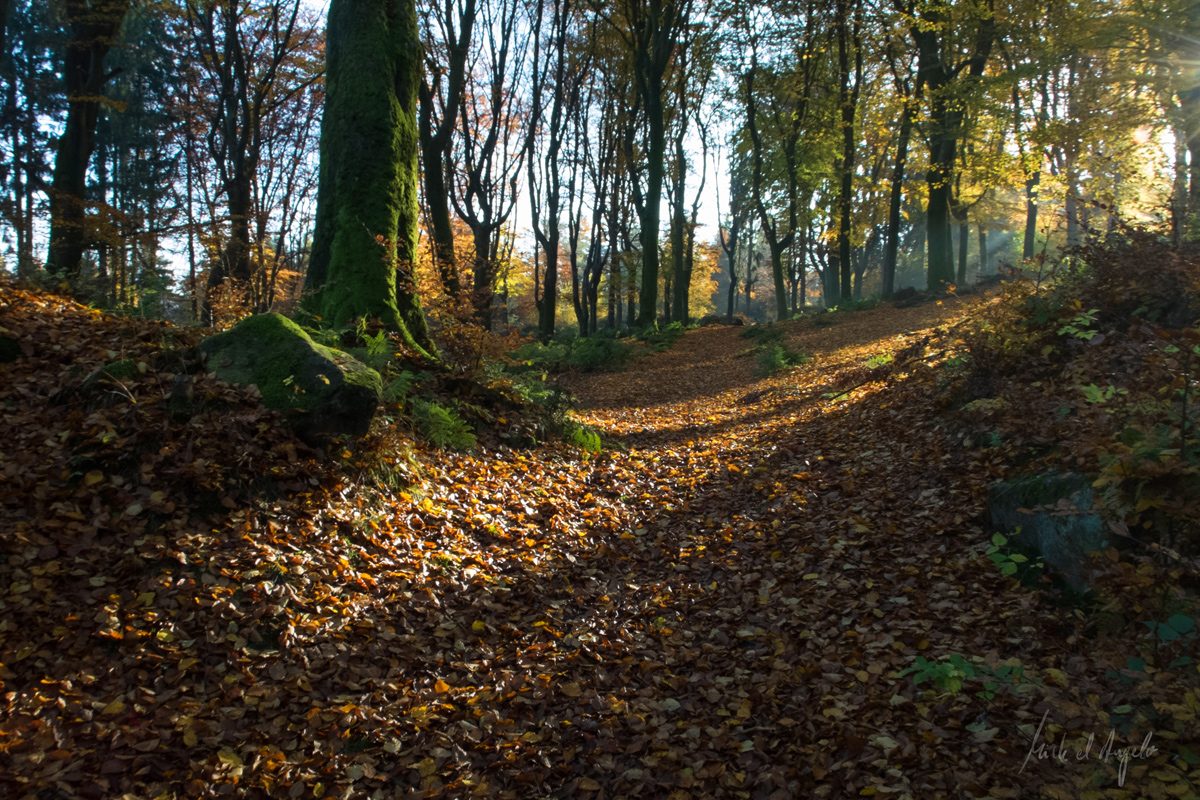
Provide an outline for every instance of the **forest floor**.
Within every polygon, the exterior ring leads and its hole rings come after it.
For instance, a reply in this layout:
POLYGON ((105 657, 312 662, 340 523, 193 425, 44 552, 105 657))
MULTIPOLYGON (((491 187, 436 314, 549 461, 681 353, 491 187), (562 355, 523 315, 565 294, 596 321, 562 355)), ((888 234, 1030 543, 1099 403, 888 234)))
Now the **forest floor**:
POLYGON ((420 449, 420 480, 407 488, 365 487, 327 475, 246 393, 205 379, 196 388, 213 407, 183 423, 166 414, 167 375, 148 370, 125 383, 127 397, 104 404, 49 399, 86 366, 160 347, 171 329, 81 309, 66 301, 5 288, 0 326, 22 342, 23 358, 0 367, 0 438, 9 452, 0 471, 0 792, 9 797, 342 797, 677 798, 1186 796, 1191 790, 1174 741, 1124 760, 1104 756, 1112 653, 1076 637, 1070 609, 1052 608, 999 572, 984 555, 990 534, 980 521, 987 489, 1007 469, 1002 451, 966 449, 946 404, 940 363, 955 354, 957 325, 989 296, 851 314, 830 327, 788 322, 782 342, 813 360, 770 378, 755 378, 755 343, 730 326, 691 330, 669 351, 646 355, 625 372, 572 377, 581 419, 601 429, 607 444, 599 455, 563 446, 463 453, 420 449), (952 656, 1020 680, 917 686, 906 668, 952 656), (1097 738, 1086 760, 1049 757, 1049 737, 1063 741, 1063 729, 1097 738), (283 491, 271 500, 253 496, 237 480, 245 474, 271 475, 283 491))

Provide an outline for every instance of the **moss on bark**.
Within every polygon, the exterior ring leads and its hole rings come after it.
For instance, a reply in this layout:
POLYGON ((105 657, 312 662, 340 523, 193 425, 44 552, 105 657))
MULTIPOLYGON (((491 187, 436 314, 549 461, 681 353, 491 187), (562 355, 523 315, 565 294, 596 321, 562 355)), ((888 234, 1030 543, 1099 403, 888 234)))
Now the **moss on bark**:
POLYGON ((418 170, 417 89, 422 67, 422 52, 413 0, 333 0, 329 10, 327 38, 326 104, 322 124, 318 207, 308 285, 316 293, 309 307, 335 327, 358 317, 377 317, 389 328, 398 331, 409 346, 430 355, 434 350, 413 282, 418 232, 417 178, 418 170))

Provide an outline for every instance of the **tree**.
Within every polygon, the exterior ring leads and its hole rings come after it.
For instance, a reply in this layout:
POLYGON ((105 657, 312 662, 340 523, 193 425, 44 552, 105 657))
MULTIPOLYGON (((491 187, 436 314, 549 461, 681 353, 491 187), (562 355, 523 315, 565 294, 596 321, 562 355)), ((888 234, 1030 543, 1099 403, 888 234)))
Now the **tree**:
POLYGON ((447 162, 466 83, 466 65, 477 15, 476 0, 467 0, 457 6, 450 0, 443 4, 431 3, 426 19, 426 67, 419 91, 419 123, 425 202, 428 214, 428 231, 432 241, 431 254, 440 276, 443 290, 456 299, 461 289, 455 254, 454 236, 446 177, 449 166, 447 162), (444 64, 439 61, 433 39, 435 27, 440 33, 439 43, 445 52, 444 64), (458 20, 456 33, 455 16, 458 20))
MULTIPOLYGON (((749 222, 750 207, 745 186, 746 159, 735 152, 729 168, 729 185, 730 209, 727 222, 720 225, 718 231, 719 242, 726 259, 729 283, 727 297, 726 321, 732 325, 736 304, 738 282, 737 259, 739 243, 743 230, 749 222)), ((719 202, 718 196, 718 217, 720 217, 719 202)))
POLYGON ((953 178, 968 89, 982 76, 996 37, 994 1, 952 4, 949 0, 896 0, 897 8, 909 21, 909 33, 917 49, 918 70, 929 98, 928 122, 929 162, 926 177, 928 199, 926 215, 928 247, 928 286, 932 289, 951 284, 955 277, 951 238, 953 178))
POLYGON ((679 42, 679 35, 688 23, 692 5, 691 0, 624 0, 618 6, 619 16, 607 17, 625 39, 631 53, 633 77, 646 122, 644 169, 646 177, 644 189, 635 181, 633 197, 641 225, 642 271, 637 325, 648 328, 656 325, 659 272, 659 243, 661 208, 665 175, 666 137, 666 118, 664 106, 665 79, 679 42))
POLYGON ((850 21, 849 0, 837 0, 836 23, 839 72, 839 102, 841 115, 842 145, 839 169, 841 182, 838 204, 838 254, 840 269, 840 299, 850 299, 852 295, 851 278, 851 265, 853 190, 856 148, 855 120, 863 72, 863 51, 861 38, 862 18, 862 0, 854 1, 853 22, 850 21), (850 78, 850 50, 854 52, 854 80, 850 78))
POLYGON ((35 271, 35 240, 41 237, 35 225, 42 210, 41 199, 48 189, 51 170, 45 155, 53 151, 53 142, 43 122, 61 117, 62 96, 57 91, 62 85, 55 75, 55 53, 61 49, 49 5, 33 0, 22 0, 10 6, 7 31, 13 47, 0 52, 0 73, 4 82, 3 99, 0 108, 0 179, 4 192, 0 205, 0 216, 13 233, 16 272, 22 277, 31 277, 35 271))
POLYGON ((95 147, 95 136, 105 85, 112 76, 104 70, 105 57, 114 44, 132 0, 66 0, 65 21, 72 33, 64 52, 63 75, 68 105, 65 129, 59 138, 50 197, 51 222, 47 268, 49 272, 73 279, 80 276, 83 254, 90 241, 85 203, 87 173, 95 147))
POLYGON ((558 299, 558 273, 561 235, 560 220, 562 206, 561 151, 567 132, 570 110, 578 106, 582 84, 587 72, 586 55, 572 57, 570 36, 574 12, 570 0, 551 0, 549 30, 544 54, 542 44, 544 3, 538 3, 534 24, 530 122, 528 132, 527 178, 534 236, 544 252, 544 271, 534 276, 535 303, 538 311, 539 336, 546 342, 553 336, 558 299), (546 93, 551 93, 549 115, 545 116, 544 102, 546 93), (538 143, 544 145, 540 153, 537 149, 538 143))
POLYGON ((417 93, 422 71, 422 48, 418 33, 415 4, 410 0, 331 0, 327 30, 326 108, 322 121, 317 218, 307 284, 314 294, 310 307, 332 325, 342 325, 357 317, 378 318, 386 327, 398 333, 409 347, 430 355, 434 350, 413 282, 418 234, 418 166, 417 93))
POLYGON ((901 214, 909 144, 912 132, 916 101, 921 96, 921 77, 917 75, 914 87, 909 64, 899 65, 890 48, 886 51, 897 92, 903 103, 900 120, 894 161, 890 185, 887 230, 885 239, 881 294, 883 299, 890 300, 893 296, 900 237, 901 214))
POLYGON ((520 176, 527 149, 524 128, 526 121, 519 100, 529 71, 522 13, 522 0, 503 0, 497 8, 491 4, 484 5, 481 23, 483 29, 480 66, 472 72, 459 113, 459 129, 452 161, 455 186, 451 199, 456 213, 471 228, 475 248, 473 269, 472 296, 477 322, 490 331, 502 230, 516 206, 520 176))
MULTIPOLYGON (((255 265, 253 227, 263 209, 256 207, 256 184, 267 141, 274 135, 278 113, 322 78, 319 62, 311 56, 320 39, 316 24, 305 18, 303 0, 186 0, 186 26, 191 50, 184 55, 197 90, 188 112, 198 116, 207 156, 216 173, 214 205, 222 201, 227 213, 228 229, 219 257, 213 260, 208 282, 209 291, 219 288, 228 277, 249 288, 262 264, 255 265)), ((251 291, 252 305, 257 310, 266 310, 264 293, 251 291)))

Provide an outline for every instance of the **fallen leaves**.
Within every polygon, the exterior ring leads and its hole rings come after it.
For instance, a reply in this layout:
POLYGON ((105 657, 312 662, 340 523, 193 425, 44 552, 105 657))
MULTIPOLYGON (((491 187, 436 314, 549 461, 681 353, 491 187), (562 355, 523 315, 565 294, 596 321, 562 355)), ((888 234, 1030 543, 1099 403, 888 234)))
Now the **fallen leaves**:
POLYGON ((980 563, 971 526, 994 465, 946 443, 929 374, 866 384, 843 398, 822 399, 869 354, 910 346, 901 335, 943 320, 952 305, 858 315, 822 332, 789 329, 793 345, 818 356, 813 364, 761 383, 766 393, 751 408, 739 404, 753 369, 734 330, 701 329, 630 372, 581 380, 586 421, 627 439, 630 446, 586 458, 566 447, 462 453, 419 450, 423 481, 403 492, 367 489, 323 469, 246 394, 200 377, 194 391, 215 409, 179 423, 166 412, 167 379, 155 372, 155 337, 174 335, 164 326, 97 315, 60 300, 6 289, 0 314, 28 355, 4 368, 2 437, 19 443, 19 459, 3 467, 0 578, 0 784, 11 797, 94 784, 101 796, 159 795, 512 797, 965 796, 1034 791, 1072 777, 1019 769, 1027 747, 1019 726, 1041 718, 1040 706, 1070 695, 1090 714, 1082 688, 1093 664, 1055 639, 1030 600, 980 563), (1045 679, 1034 694, 997 694, 983 721, 975 697, 927 694, 900 673, 918 654, 973 653, 995 665, 1014 654, 1045 679), (73 380, 56 347, 70 350, 84 375, 121 356, 149 365, 125 382, 137 405, 113 397, 48 404, 45 397, 73 380))

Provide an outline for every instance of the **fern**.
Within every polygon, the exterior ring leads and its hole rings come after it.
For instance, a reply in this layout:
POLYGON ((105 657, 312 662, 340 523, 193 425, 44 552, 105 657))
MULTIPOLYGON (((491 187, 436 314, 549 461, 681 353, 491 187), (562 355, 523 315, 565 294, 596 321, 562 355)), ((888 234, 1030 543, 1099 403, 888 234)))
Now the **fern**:
POLYGON ((757 361, 757 374, 761 377, 767 377, 775 374, 783 370, 808 363, 812 360, 809 355, 792 351, 779 343, 760 351, 757 361))
POLYGON ((577 423, 572 420, 567 420, 564 426, 564 438, 571 444, 593 454, 601 453, 602 445, 599 433, 587 426, 577 423))
POLYGON ((388 382, 384 388, 383 397, 384 401, 391 403, 402 403, 412 392, 418 383, 428 380, 432 377, 428 372, 413 372, 405 370, 400 375, 388 382))
POLYGON ((436 447, 465 450, 473 449, 476 444, 476 437, 465 422, 455 412, 436 403, 417 399, 411 401, 412 411, 423 436, 436 447))

